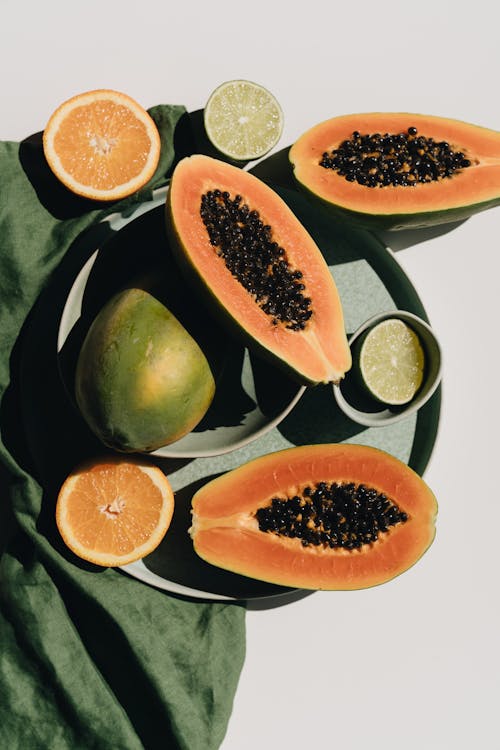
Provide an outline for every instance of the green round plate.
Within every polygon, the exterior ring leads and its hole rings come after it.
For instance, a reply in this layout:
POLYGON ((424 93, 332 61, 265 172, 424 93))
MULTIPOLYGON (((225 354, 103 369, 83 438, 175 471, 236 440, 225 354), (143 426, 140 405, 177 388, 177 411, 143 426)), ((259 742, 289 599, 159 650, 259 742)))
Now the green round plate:
MULTIPOLYGON (((191 498, 196 489, 213 477, 260 455, 295 445, 331 442, 350 442, 371 445, 387 451, 407 463, 420 474, 424 472, 435 442, 440 412, 440 388, 419 412, 396 424, 378 428, 364 428, 348 419, 337 406, 330 385, 308 388, 284 419, 252 441, 232 451, 208 457, 152 457, 168 476, 176 495, 176 505, 171 528, 159 547, 147 557, 122 569, 129 575, 171 593, 212 600, 258 600, 269 603, 275 597, 282 602, 305 593, 243 577, 208 565, 195 555, 189 535, 191 498)), ((36 465, 36 474, 52 498, 66 473, 79 461, 102 452, 102 448, 77 415, 61 382, 57 360, 61 355, 47 358, 47 342, 54 338, 54 348, 69 293, 77 276, 100 243, 87 234, 80 247, 76 244, 54 275, 53 283, 39 302, 26 338, 23 365, 24 418, 30 450, 36 465)), ((313 236, 326 257, 342 298, 347 332, 352 333, 364 320, 381 311, 393 308, 405 309, 426 319, 424 307, 410 281, 392 254, 369 232, 333 222, 292 188, 279 186, 278 190, 313 236)), ((98 294, 86 285, 86 295, 96 304, 98 294)), ((143 254, 151 237, 146 236, 137 251, 143 254)), ((104 229, 97 227, 96 232, 104 236, 104 229)))

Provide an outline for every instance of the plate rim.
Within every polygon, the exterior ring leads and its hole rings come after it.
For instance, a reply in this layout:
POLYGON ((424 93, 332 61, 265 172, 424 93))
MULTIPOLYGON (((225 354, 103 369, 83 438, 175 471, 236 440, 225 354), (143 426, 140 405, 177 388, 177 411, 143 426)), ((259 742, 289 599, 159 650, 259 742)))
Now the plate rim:
MULTIPOLYGON (((171 444, 152 451, 146 455, 167 459, 192 459, 217 457, 240 449, 260 438, 279 424, 291 412, 303 395, 306 389, 305 385, 297 384, 296 393, 281 411, 246 436, 228 444, 223 448, 206 449, 202 450, 190 449, 171 450, 171 446, 175 446, 177 441, 171 444)), ((66 298, 60 318, 57 334, 57 345, 56 350, 59 373, 63 384, 71 401, 75 406, 75 400, 68 386, 59 366, 61 350, 79 318, 75 318, 74 311, 76 307, 81 313, 81 305, 85 291, 87 282, 100 253, 105 247, 108 238, 100 241, 98 246, 82 265, 74 278, 66 298)), ((110 232, 118 232, 131 223, 142 216, 164 205, 168 191, 168 184, 154 191, 152 197, 139 203, 131 212, 128 207, 121 211, 116 211, 100 220, 100 224, 109 224, 110 232), (127 210, 131 213, 124 215, 127 210)), ((242 348, 245 353, 248 349, 243 343, 242 348)))

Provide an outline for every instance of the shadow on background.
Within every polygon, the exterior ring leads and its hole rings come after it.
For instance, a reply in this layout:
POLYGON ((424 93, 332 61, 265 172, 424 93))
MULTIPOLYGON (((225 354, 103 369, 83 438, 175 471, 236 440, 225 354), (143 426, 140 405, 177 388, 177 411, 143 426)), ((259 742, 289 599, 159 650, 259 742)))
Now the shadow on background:
POLYGON ((64 381, 72 396, 77 358, 87 331, 101 308, 116 292, 132 287, 145 289, 169 309, 198 343, 208 360, 217 384, 215 397, 207 413, 193 431, 199 433, 225 427, 244 425, 247 416, 258 411, 265 417, 253 415, 251 423, 261 427, 266 418, 270 421, 283 411, 296 396, 300 386, 255 355, 249 353, 249 364, 255 392, 250 394, 245 390, 243 371, 246 350, 242 343, 235 339, 212 318, 208 309, 197 297, 184 279, 170 251, 165 227, 164 206, 160 205, 135 219, 122 228, 104 243, 93 264, 84 288, 81 314, 68 334, 60 353, 60 365, 64 381))
POLYGON ((62 220, 74 218, 99 209, 107 204, 101 202, 88 200, 73 193, 66 188, 51 171, 44 154, 42 141, 43 130, 24 139, 19 145, 19 159, 22 167, 33 187, 41 204, 56 218, 62 220))
POLYGON ((239 167, 243 167, 249 162, 241 161, 236 161, 226 156, 220 152, 213 146, 206 133, 204 122, 204 109, 198 109, 188 114, 188 121, 183 123, 183 130, 189 129, 191 136, 192 149, 191 153, 196 153, 205 155, 234 165, 239 167))
MULTIPOLYGON (((462 220, 425 228, 390 231, 372 230, 368 227, 356 224, 339 213, 336 217, 336 223, 358 229, 373 232, 385 246, 396 252, 411 246, 425 242, 452 231, 466 220, 462 220)), ((286 147, 266 158, 249 170, 263 180, 279 187, 296 190, 301 189, 294 177, 293 169, 289 160, 290 147, 286 147)), ((321 209, 319 202, 316 206, 317 213, 325 213, 331 226, 332 220, 332 215, 321 209)))
MULTIPOLYGON (((43 150, 43 130, 25 138, 19 145, 19 160, 26 175, 33 187, 40 203, 51 215, 60 220, 71 219, 114 206, 106 201, 89 200, 73 193, 62 184, 50 169, 43 150)), ((173 140, 173 155, 170 146, 171 131, 162 122, 162 106, 152 108, 151 113, 156 119, 162 141, 162 148, 157 168, 152 178, 141 190, 146 194, 155 186, 163 184, 177 162, 184 157, 196 152, 207 153, 210 145, 204 132, 203 119, 203 110, 183 114, 174 125, 173 140)), ((119 201, 120 210, 125 210, 127 205, 136 206, 137 194, 119 201)))
MULTIPOLYGON (((176 491, 176 502, 172 522, 168 533, 158 547, 143 560, 145 567, 152 572, 170 581, 197 590, 242 599, 251 599, 265 597, 279 600, 281 604, 286 603, 284 597, 296 595, 296 591, 287 587, 276 586, 220 569, 205 562, 195 553, 191 539, 187 532, 191 524, 191 502, 193 494, 216 475, 212 475, 196 481, 176 491)), ((160 466, 165 470, 160 461, 160 466)))
MULTIPOLYGON (((5 445, 22 469, 30 473, 43 489, 42 507, 37 523, 38 530, 47 537, 56 549, 68 559, 76 560, 61 542, 54 520, 55 499, 62 482, 75 465, 89 457, 103 453, 103 448, 88 430, 70 402, 62 385, 57 365, 56 342, 59 318, 66 295, 67 284, 89 251, 87 240, 93 248, 103 228, 98 225, 69 250, 64 262, 57 269, 51 282, 41 295, 26 320, 12 353, 11 362, 11 378, 0 407, 0 417, 5 445)), ((78 560, 86 568, 95 569, 78 560)))
POLYGON ((466 219, 461 220, 440 225, 417 229, 412 229, 388 231, 378 231, 376 234, 386 247, 390 248, 393 252, 397 252, 418 244, 424 243, 453 231, 466 221, 466 219))

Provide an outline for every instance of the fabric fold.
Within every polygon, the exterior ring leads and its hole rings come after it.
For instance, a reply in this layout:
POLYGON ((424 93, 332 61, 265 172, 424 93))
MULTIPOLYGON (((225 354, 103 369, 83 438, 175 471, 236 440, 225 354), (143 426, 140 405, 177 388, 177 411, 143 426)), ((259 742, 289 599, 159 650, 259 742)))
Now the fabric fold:
POLYGON ((140 193, 112 206, 95 205, 69 194, 55 180, 44 161, 40 133, 20 143, 0 142, 0 477, 0 539, 5 546, 0 563, 0 748, 67 750, 162 748, 216 750, 224 737, 245 653, 245 608, 237 604, 184 599, 148 586, 115 569, 98 569, 73 557, 59 539, 53 517, 58 485, 77 456, 85 457, 100 448, 88 435, 80 436, 74 430, 74 416, 62 392, 55 362, 55 329, 58 302, 52 290, 62 261, 74 254, 77 237, 99 230, 99 221, 111 212, 131 210, 166 182, 175 162, 191 149, 188 116, 183 106, 160 105, 151 109, 162 139, 161 161, 152 180, 140 193), (46 419, 46 437, 35 446, 26 430, 26 416, 46 419), (36 381, 36 390, 27 386, 36 381))

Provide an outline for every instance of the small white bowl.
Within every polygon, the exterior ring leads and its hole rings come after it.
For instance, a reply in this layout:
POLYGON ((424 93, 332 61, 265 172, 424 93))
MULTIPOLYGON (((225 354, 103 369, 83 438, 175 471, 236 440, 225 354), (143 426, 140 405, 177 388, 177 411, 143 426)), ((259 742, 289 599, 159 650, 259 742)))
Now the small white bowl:
POLYGON ((412 313, 400 310, 390 310, 375 315, 363 323, 348 340, 353 356, 353 368, 346 375, 339 385, 333 385, 334 395, 339 408, 352 420, 366 427, 380 427, 395 423, 413 414, 429 400, 436 390, 441 380, 441 347, 430 325, 412 313), (357 344, 364 333, 379 323, 390 318, 399 318, 413 329, 420 339, 425 355, 425 367, 423 383, 415 396, 409 403, 402 406, 387 406, 378 402, 367 394, 359 383, 359 377, 356 371, 357 344))

